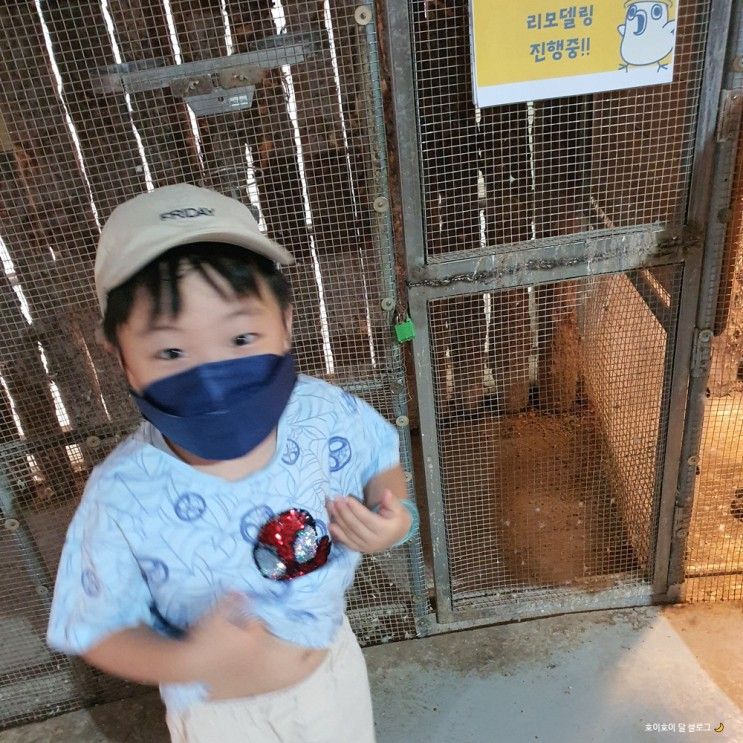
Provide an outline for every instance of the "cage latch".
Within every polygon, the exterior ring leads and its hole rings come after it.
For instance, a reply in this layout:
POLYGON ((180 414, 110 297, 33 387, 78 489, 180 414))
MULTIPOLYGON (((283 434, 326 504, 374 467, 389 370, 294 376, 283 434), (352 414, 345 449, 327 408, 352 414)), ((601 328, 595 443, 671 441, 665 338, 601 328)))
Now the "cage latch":
POLYGON ((171 82, 170 89, 174 96, 183 98, 197 117, 245 109, 252 105, 256 83, 262 79, 263 71, 258 68, 243 66, 220 70, 219 83, 215 83, 211 75, 178 78, 171 82), (243 80, 242 86, 234 83, 239 80, 243 80))
POLYGON ((710 368, 711 358, 711 350, 713 335, 713 331, 709 329, 703 329, 695 328, 692 357, 691 376, 697 378, 701 377, 707 374, 710 368))
POLYGON ((262 40, 259 46, 249 52, 173 65, 164 59, 143 60, 108 66, 92 76, 94 90, 99 93, 134 93, 169 88, 174 96, 183 98, 197 117, 242 110, 252 105, 256 85, 261 82, 267 70, 298 64, 313 56, 321 48, 321 39, 316 33, 295 35, 283 35, 262 40))
POLYGON ((741 116, 743 112, 743 88, 723 90, 721 94, 717 125, 716 138, 718 143, 734 141, 737 141, 741 123, 741 116))

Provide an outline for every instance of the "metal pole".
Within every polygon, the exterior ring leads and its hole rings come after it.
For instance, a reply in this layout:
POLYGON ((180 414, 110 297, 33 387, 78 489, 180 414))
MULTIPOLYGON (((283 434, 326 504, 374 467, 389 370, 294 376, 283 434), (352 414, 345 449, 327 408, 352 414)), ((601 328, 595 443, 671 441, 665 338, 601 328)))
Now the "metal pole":
POLYGON ((18 542, 21 555, 29 578, 44 607, 48 611, 51 605, 50 590, 52 579, 44 564, 43 558, 37 547, 30 530, 21 512, 15 508, 13 494, 4 469, 0 466, 0 506, 4 519, 4 528, 8 531, 13 532, 18 542))
POLYGON ((407 275, 415 280, 418 271, 425 266, 425 241, 420 164, 419 159, 416 88, 413 51, 411 39, 412 27, 408 0, 386 0, 386 12, 391 84, 394 110, 396 144, 400 166, 400 183, 402 198, 402 210, 407 270, 407 275))
POLYGON ((445 524, 445 508, 440 465, 438 435, 436 421, 436 403, 431 363, 430 335, 427 314, 427 301, 420 292, 411 291, 409 296, 411 317, 417 329, 413 350, 417 385, 421 436, 432 546, 437 618, 441 624, 453 621, 452 587, 450 578, 448 545, 445 524))
MULTIPOLYGON (((374 145, 378 161, 378 170, 376 174, 378 193, 389 199, 388 172, 384 111, 380 73, 379 55, 374 4, 370 4, 371 20, 365 27, 368 53, 368 67, 370 78, 370 93, 372 98, 374 119, 372 130, 376 135, 374 145)), ((403 355, 400 347, 395 340, 390 339, 390 356, 393 378, 389 383, 393 396, 393 409, 399 425, 402 460, 402 464, 407 474, 408 496, 414 500, 415 494, 410 435, 408 422, 407 390, 405 382, 403 355)), ((425 581, 422 544, 418 534, 406 548, 416 630, 419 635, 427 634, 425 628, 429 610, 425 581)), ((379 214, 380 253, 381 257, 380 273, 385 297, 396 298, 397 290, 394 239, 389 203, 388 208, 379 214)))
MULTIPOLYGON (((411 35, 413 31, 408 0, 389 0, 385 3, 396 143, 400 172, 401 203, 407 274, 414 282, 425 268, 425 237, 421 180, 415 73, 411 35)), ((437 619, 441 623, 451 622, 453 614, 439 453, 426 300, 412 288, 409 293, 410 313, 417 331, 413 344, 414 367, 418 392, 418 401, 430 529, 433 548, 433 567, 435 586, 437 619)))
POLYGON ((735 71, 734 60, 743 50, 740 4, 736 4, 732 14, 732 0, 713 0, 708 33, 704 75, 698 121, 694 165, 688 215, 689 224, 704 231, 704 250, 690 255, 686 263, 679 326, 679 343, 676 354, 671 414, 669 422, 664 489, 675 488, 675 502, 666 497, 660 516, 654 587, 657 594, 665 593, 670 601, 680 600, 684 575, 684 561, 703 425, 712 335, 727 225, 727 215, 731 192, 731 176, 734 165, 740 124, 739 112, 727 121, 719 115, 724 114, 726 103, 734 103, 735 89, 743 84, 743 74, 735 71), (683 398, 687 380, 685 428, 683 398))

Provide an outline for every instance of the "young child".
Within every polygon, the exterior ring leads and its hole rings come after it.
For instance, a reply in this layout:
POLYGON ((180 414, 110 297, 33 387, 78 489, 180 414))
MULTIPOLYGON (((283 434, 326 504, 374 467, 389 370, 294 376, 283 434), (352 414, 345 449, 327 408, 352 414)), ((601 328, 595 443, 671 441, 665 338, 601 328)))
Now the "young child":
POLYGON ((344 614, 344 598, 362 554, 381 551, 407 540, 417 527, 416 507, 407 499, 396 430, 366 403, 321 380, 296 375, 291 353, 292 308, 289 287, 276 265, 294 262, 289 252, 261 234, 248 207, 209 190, 182 184, 160 188, 119 205, 102 229, 94 275, 107 345, 118 358, 133 398, 146 420, 94 469, 68 531, 59 566, 48 632, 48 645, 125 679, 160 685, 172 741, 209 742, 363 743, 374 740, 371 701, 363 656, 344 614))

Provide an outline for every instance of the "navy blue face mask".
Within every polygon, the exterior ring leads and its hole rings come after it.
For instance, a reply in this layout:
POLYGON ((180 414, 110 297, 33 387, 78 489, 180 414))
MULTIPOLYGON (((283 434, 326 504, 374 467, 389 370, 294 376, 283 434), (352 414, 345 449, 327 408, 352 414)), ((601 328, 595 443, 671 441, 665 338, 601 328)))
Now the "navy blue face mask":
POLYGON ((234 459, 251 451, 273 431, 288 402, 296 381, 294 358, 289 354, 283 356, 264 354, 204 364, 154 382, 139 394, 132 391, 132 396, 141 413, 165 436, 189 452, 205 459, 216 460, 234 459))

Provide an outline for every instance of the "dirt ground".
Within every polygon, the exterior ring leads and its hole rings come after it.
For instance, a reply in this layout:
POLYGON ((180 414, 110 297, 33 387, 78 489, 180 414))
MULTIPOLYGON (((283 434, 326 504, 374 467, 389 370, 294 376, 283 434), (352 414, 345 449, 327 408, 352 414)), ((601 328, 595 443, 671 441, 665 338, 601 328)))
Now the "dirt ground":
MULTIPOLYGON (((711 397, 706 408, 697 489, 688 544, 688 574, 692 576, 736 571, 743 572, 743 384, 722 397, 711 397)), ((714 600, 714 595, 704 597, 714 600)))
POLYGON ((735 633, 731 636, 730 628, 737 627, 743 628, 743 601, 691 604, 680 604, 664 607, 663 614, 680 634, 698 662, 717 684, 739 707, 743 708, 743 645, 740 641, 740 632, 735 633), (736 633, 738 638, 731 642, 736 633))
MULTIPOLYGON (((553 415, 532 411, 517 415, 500 417, 484 414, 475 418, 450 419, 440 431, 441 462, 451 569, 455 593, 507 591, 538 586, 561 586, 593 591, 613 584, 615 574, 639 569, 616 510, 616 499, 607 476, 608 459, 603 451, 595 420, 587 408, 571 413, 553 415)), ((419 455, 416 476, 421 483, 423 474, 419 455)))

